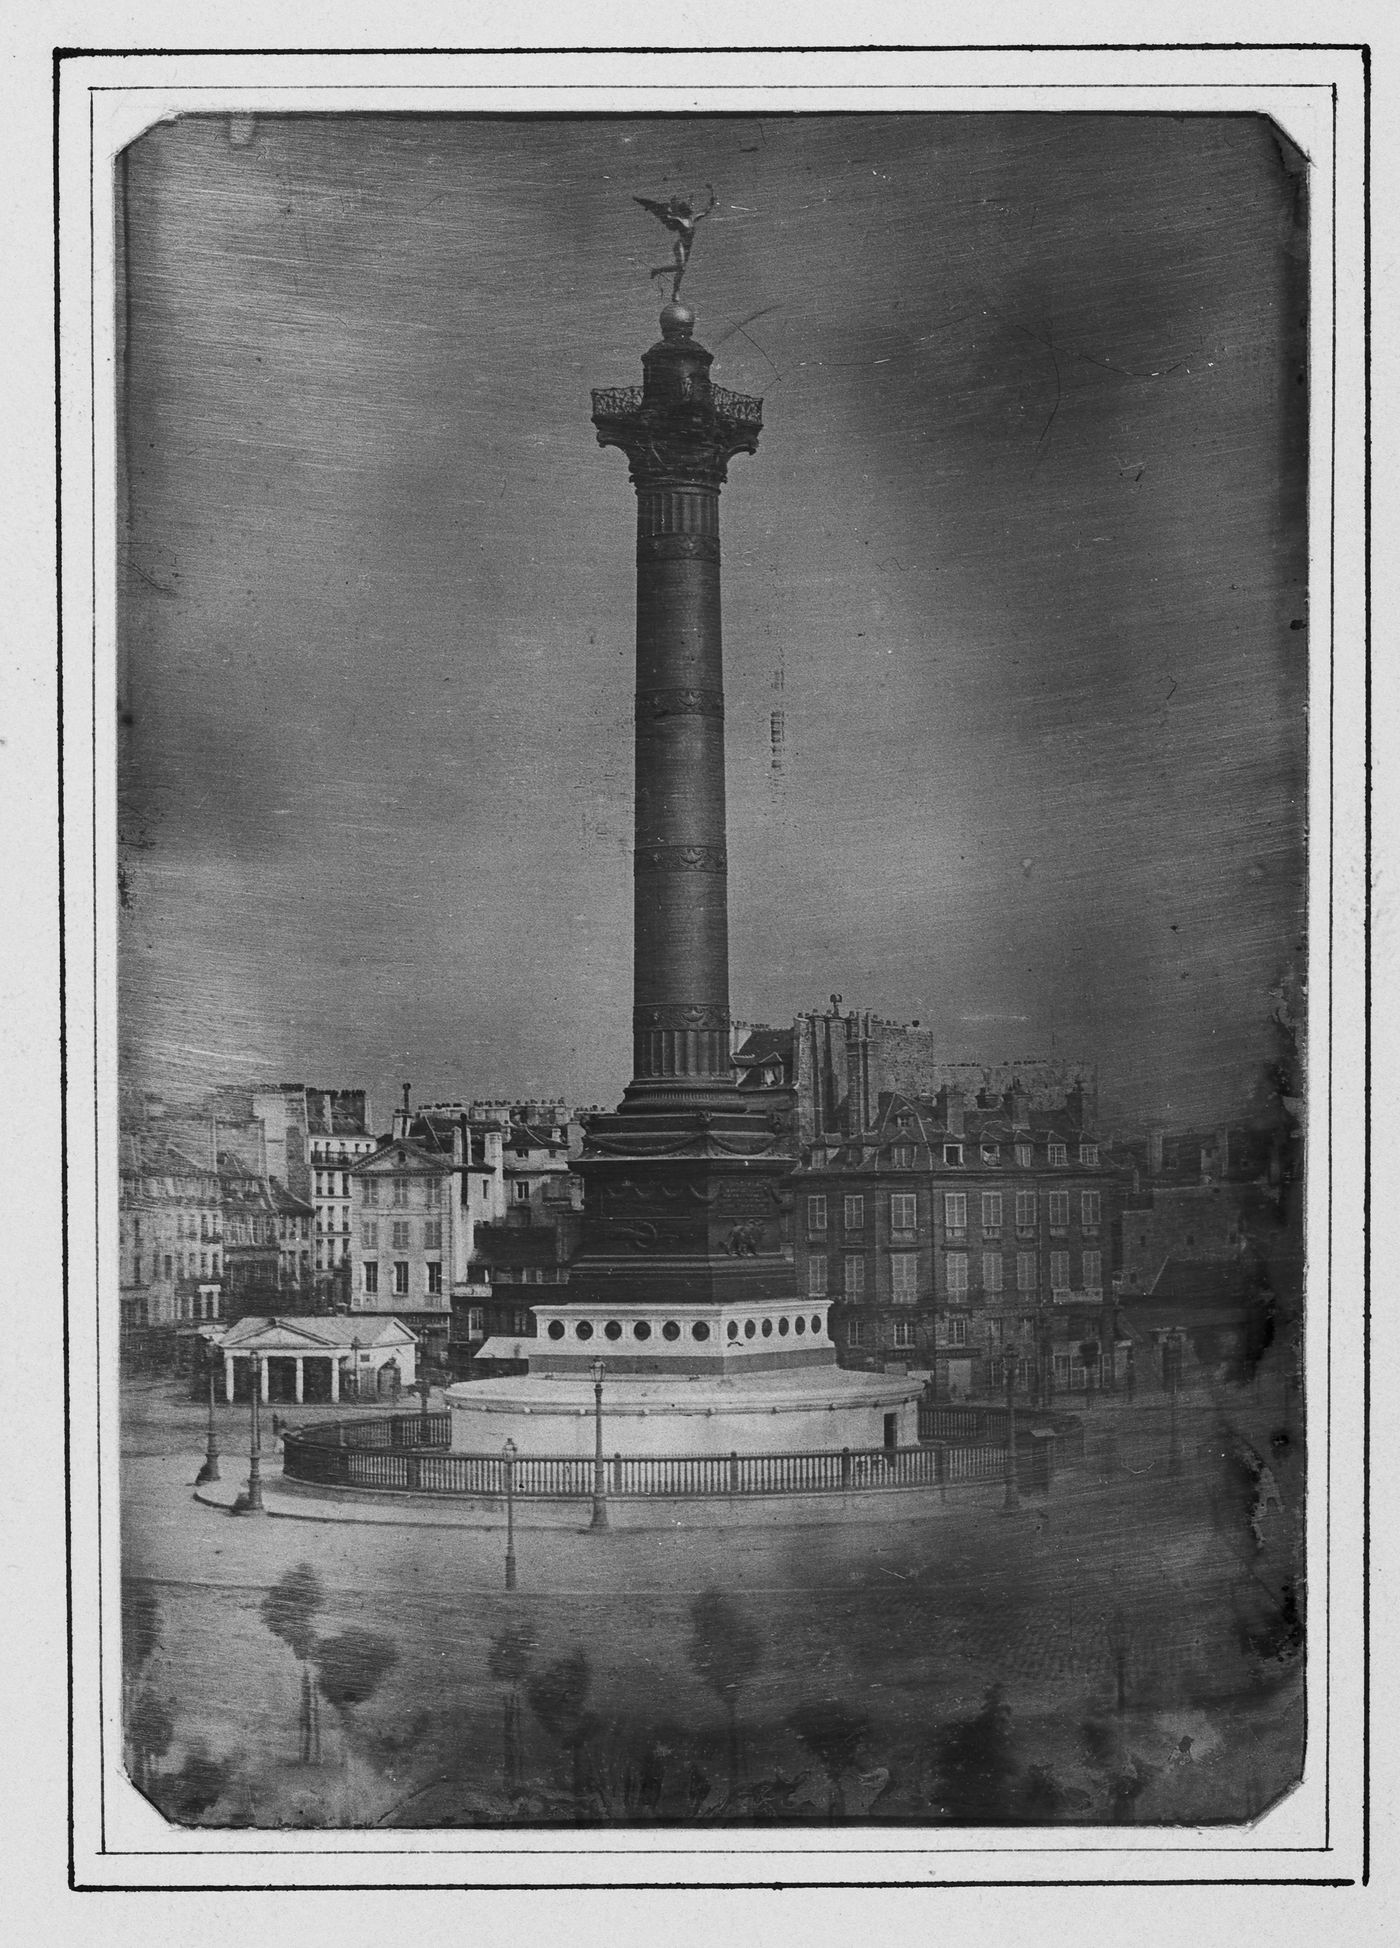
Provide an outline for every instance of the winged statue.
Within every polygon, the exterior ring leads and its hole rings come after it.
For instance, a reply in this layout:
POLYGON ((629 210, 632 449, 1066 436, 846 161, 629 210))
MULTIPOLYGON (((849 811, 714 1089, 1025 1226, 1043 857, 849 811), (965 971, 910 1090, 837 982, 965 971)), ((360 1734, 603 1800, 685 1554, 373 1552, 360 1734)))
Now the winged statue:
POLYGON ((707 207, 698 211, 691 202, 679 196, 673 196, 666 202, 634 195, 633 200, 657 218, 674 236, 672 263, 654 268, 649 272, 649 278, 672 276, 671 299, 675 302, 686 269, 698 225, 716 207, 717 197, 712 185, 706 184, 710 199, 707 207))

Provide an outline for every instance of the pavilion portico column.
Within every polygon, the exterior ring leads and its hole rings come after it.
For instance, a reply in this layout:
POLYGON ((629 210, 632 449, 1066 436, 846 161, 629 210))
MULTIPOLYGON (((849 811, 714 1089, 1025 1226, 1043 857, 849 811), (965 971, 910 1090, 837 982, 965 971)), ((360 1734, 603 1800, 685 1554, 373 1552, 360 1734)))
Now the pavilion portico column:
POLYGON ((233 1354, 225 1352, 223 1360, 224 1368, 224 1383, 226 1402, 232 1404, 235 1397, 235 1364, 233 1354))
POLYGON ((332 1403, 338 1403, 340 1398, 340 1359, 338 1355, 330 1355, 330 1398, 332 1403))
POLYGON ((302 1356, 296 1356, 295 1361, 294 1399, 297 1404, 302 1404, 304 1400, 304 1360, 302 1356))
POLYGON ((267 1404, 270 1398, 270 1359, 262 1358, 257 1361, 260 1381, 260 1395, 262 1403, 267 1404))

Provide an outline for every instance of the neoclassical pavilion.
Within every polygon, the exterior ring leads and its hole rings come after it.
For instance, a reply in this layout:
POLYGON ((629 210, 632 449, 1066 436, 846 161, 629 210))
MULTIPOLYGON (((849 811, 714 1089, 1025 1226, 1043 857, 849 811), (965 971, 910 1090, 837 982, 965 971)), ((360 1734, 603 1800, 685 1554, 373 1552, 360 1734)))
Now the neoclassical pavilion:
POLYGON ((257 1363, 262 1401, 271 1399, 271 1362, 287 1362, 292 1370, 292 1397, 299 1405, 307 1396, 308 1367, 317 1371, 311 1386, 312 1396, 339 1402, 345 1377, 352 1375, 359 1395, 392 1393, 395 1372, 400 1388, 414 1384, 417 1344, 414 1333, 397 1318, 307 1317, 278 1318, 248 1316, 209 1338, 224 1362, 225 1400, 234 1401, 236 1365, 240 1360, 257 1363))

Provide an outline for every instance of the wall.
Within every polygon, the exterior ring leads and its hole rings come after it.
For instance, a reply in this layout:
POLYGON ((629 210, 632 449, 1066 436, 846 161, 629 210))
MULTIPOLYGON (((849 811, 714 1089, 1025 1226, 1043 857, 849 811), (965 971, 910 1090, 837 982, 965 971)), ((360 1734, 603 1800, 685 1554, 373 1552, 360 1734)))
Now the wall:
POLYGON ((1151 1207, 1124 1210, 1122 1221, 1122 1289, 1125 1294, 1149 1292, 1166 1259, 1177 1258, 1195 1262, 1235 1257, 1240 1249, 1241 1195, 1236 1188, 1227 1184, 1154 1188, 1151 1207))

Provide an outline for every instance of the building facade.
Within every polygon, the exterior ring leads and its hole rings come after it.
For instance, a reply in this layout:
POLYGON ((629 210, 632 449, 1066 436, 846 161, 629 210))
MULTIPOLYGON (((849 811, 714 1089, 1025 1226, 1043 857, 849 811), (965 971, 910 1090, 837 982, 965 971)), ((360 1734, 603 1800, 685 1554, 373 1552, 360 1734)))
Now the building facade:
POLYGON ((224 1233, 221 1183, 218 1174, 158 1133, 128 1132, 122 1136, 119 1198, 120 1320, 123 1337, 220 1317, 224 1275, 224 1233))
POLYGON ((351 1191, 350 1314, 392 1315, 420 1333, 423 1352, 430 1365, 446 1367, 455 1305, 462 1311, 485 1301, 490 1289, 473 1264, 475 1230, 503 1210, 500 1128, 474 1129, 465 1113, 412 1112, 406 1103, 395 1115, 390 1133, 347 1170, 351 1191))
POLYGON ((353 1201, 349 1171, 353 1165, 378 1147, 371 1126, 369 1096, 362 1090, 306 1090, 307 1123, 308 1193, 314 1212, 314 1275, 331 1303, 349 1303, 351 1287, 353 1201))

